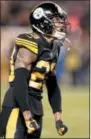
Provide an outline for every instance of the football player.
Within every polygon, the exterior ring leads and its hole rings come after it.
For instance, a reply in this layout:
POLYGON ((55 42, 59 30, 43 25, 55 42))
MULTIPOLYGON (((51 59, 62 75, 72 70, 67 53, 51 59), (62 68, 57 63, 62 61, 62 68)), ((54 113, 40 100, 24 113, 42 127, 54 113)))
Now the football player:
POLYGON ((46 85, 48 92, 48 99, 53 112, 54 117, 55 121, 55 126, 60 136, 64 135, 67 131, 68 130, 67 126, 63 123, 62 118, 61 96, 61 92, 57 83, 56 77, 55 74, 55 67, 57 62, 60 49, 61 44, 62 42, 62 45, 65 40, 67 32, 67 26, 71 24, 67 21, 67 15, 65 11, 56 4, 52 2, 44 2, 35 7, 32 11, 29 17, 30 25, 31 23, 32 33, 28 34, 28 33, 21 34, 17 37, 15 41, 15 45, 12 53, 10 61, 10 65, 9 82, 10 86, 5 95, 0 116, 0 136, 5 135, 5 138, 40 138, 42 129, 42 123, 43 109, 41 100, 42 100, 43 85, 46 84, 46 85), (58 42, 60 45, 57 45, 58 42))

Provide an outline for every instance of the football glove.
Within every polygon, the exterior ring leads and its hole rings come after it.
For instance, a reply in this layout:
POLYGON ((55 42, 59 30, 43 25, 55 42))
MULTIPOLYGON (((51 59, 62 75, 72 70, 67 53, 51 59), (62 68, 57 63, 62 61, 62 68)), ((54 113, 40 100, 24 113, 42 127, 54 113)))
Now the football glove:
POLYGON ((60 120, 59 120, 57 121, 56 122, 56 128, 59 134, 59 135, 63 136, 68 130, 67 126, 63 124, 64 123, 60 120))
POLYGON ((27 133, 30 134, 31 134, 35 131, 39 129, 39 126, 36 120, 32 119, 30 120, 29 120, 25 122, 27 129, 27 133))

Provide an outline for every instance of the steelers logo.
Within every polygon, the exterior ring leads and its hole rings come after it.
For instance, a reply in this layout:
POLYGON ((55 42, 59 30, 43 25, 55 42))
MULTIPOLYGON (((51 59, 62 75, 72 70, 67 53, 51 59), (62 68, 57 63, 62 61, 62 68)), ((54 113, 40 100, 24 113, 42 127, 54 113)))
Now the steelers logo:
POLYGON ((40 8, 35 9, 34 14, 33 12, 33 17, 36 19, 41 19, 43 15, 43 9, 39 7, 40 8))

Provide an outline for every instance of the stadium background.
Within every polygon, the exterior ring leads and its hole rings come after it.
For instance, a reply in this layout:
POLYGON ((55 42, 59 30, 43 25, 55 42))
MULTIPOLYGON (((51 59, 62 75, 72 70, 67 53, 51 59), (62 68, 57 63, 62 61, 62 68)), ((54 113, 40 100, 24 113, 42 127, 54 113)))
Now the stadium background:
MULTIPOLYGON (((58 64, 57 69, 57 76, 60 87, 62 92, 63 106, 63 119, 68 126, 69 127, 69 131, 68 132, 63 138, 89 138, 89 84, 89 61, 90 57, 89 48, 89 13, 90 15, 89 6, 89 2, 88 0, 80 1, 68 1, 70 0, 63 1, 59 0, 61 1, 53 1, 55 2, 61 6, 66 12, 67 10, 69 20, 71 23, 71 32, 68 36, 72 43, 72 49, 71 51, 67 53, 64 48, 61 50, 58 64)), ((26 32, 30 32, 30 28, 28 18, 30 12, 33 7, 43 1, 15 1, 11 0, 13 1, 1 1, 1 102, 2 102, 5 92, 8 87, 8 77, 9 61, 11 52, 14 45, 14 43, 15 39, 18 34, 26 32)), ((44 113, 43 130, 41 138, 60 138, 57 133, 55 128, 54 117, 53 117, 51 109, 48 103, 47 96, 46 88, 44 86, 44 99, 43 97, 44 113)))

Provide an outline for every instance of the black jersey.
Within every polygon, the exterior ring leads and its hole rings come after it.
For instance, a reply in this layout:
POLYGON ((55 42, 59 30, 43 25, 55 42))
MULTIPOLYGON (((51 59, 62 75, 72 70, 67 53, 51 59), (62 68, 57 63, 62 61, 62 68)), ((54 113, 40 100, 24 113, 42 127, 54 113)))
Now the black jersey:
MULTIPOLYGON (((32 34, 20 34, 16 39, 15 46, 12 53, 10 61, 10 65, 9 82, 11 87, 9 89, 5 95, 4 102, 3 101, 3 106, 13 107, 17 107, 17 104, 14 98, 13 90, 14 82, 14 76, 15 78, 14 72, 14 68, 15 62, 17 58, 17 54, 19 50, 19 49, 23 47, 27 49, 33 53, 37 55, 37 57, 36 61, 32 63, 32 66, 28 80, 28 95, 29 105, 31 109, 32 112, 38 115, 43 115, 43 109, 41 101, 42 95, 42 90, 45 79, 50 75, 55 68, 57 62, 59 51, 59 46, 57 45, 54 46, 53 43, 48 43, 44 37, 42 35, 38 36, 32 36, 32 34)), ((22 98, 22 93, 21 96, 22 98)))
POLYGON ((44 81, 47 77, 49 73, 50 74, 55 68, 57 62, 59 51, 59 47, 53 45, 53 41, 52 43, 48 43, 46 39, 41 35, 36 37, 31 34, 22 34, 20 35, 16 38, 16 40, 15 47, 14 47, 11 57, 10 63, 10 67, 9 82, 12 83, 14 82, 14 66, 16 59, 18 51, 21 47, 24 47, 32 52, 37 55, 37 59, 36 61, 32 63, 32 66, 28 82, 28 86, 31 88, 34 88, 38 90, 42 90, 44 82, 44 81))

